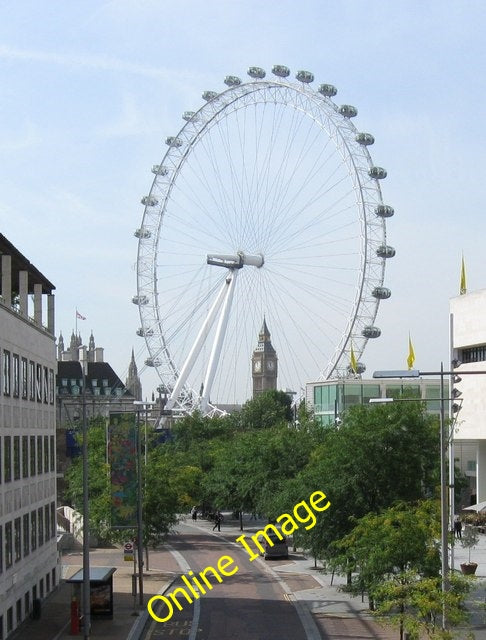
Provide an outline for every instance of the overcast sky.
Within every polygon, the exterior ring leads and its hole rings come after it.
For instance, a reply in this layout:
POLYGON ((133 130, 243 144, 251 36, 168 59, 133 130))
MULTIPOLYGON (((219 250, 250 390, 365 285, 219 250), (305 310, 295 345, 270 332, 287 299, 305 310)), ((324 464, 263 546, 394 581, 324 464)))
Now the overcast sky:
MULTIPOLYGON (((163 159, 165 137, 179 131, 182 111, 199 108, 203 89, 222 89, 226 74, 245 76, 250 64, 269 69, 277 63, 314 72, 317 82, 330 82, 339 88, 339 102, 358 107, 357 128, 374 134, 373 160, 389 172, 382 186, 385 201, 395 207, 395 216, 388 221, 388 240, 398 254, 387 264, 386 283, 393 296, 381 305, 376 324, 382 329, 381 339, 369 343, 363 359, 369 370, 406 367, 408 333, 412 335, 418 369, 437 370, 448 358, 448 300, 459 293, 461 252, 465 255, 468 290, 486 288, 485 238, 486 58, 486 6, 484 2, 352 1, 209 1, 117 0, 112 2, 3 0, 0 4, 0 231, 56 285, 57 329, 68 343, 77 310, 88 319, 77 324, 86 343, 91 332, 120 377, 124 379, 133 345, 140 370, 147 355, 143 341, 134 334, 140 323, 132 298, 136 291, 137 242, 132 233, 140 225, 143 209, 139 199, 149 191, 152 180, 151 166, 163 159)), ((143 372, 144 395, 149 395, 157 380, 143 372)))

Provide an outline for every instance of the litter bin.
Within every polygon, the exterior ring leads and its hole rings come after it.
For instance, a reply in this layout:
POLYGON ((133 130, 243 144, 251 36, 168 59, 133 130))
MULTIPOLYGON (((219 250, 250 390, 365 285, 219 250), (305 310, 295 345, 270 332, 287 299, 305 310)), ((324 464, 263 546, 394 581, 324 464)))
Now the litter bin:
POLYGON ((41 619, 41 600, 42 599, 38 598, 33 599, 32 615, 32 619, 37 620, 41 619))

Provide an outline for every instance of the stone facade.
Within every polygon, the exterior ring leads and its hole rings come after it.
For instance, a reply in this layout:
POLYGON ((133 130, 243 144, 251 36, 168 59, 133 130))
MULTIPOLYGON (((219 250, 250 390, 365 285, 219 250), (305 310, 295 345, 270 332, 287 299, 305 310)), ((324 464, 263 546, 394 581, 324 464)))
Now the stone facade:
POLYGON ((58 584, 59 572, 57 548, 56 510, 55 423, 56 418, 55 389, 56 358, 54 328, 54 286, 0 233, 1 275, 0 319, 0 448, 1 452, 0 521, 0 637, 7 637, 27 617, 40 606, 40 601, 58 584), (33 296, 33 304, 31 309, 29 296, 33 296))

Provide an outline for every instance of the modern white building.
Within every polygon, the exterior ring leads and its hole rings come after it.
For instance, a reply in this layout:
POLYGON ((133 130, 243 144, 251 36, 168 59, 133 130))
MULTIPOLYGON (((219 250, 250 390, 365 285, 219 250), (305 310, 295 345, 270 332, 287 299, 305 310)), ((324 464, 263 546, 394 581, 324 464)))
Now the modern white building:
POLYGON ((462 379, 454 384, 461 393, 461 410, 458 415, 454 441, 454 455, 456 463, 470 479, 470 503, 486 501, 486 289, 460 295, 450 300, 451 335, 452 359, 462 363, 453 371, 462 379), (465 371, 485 372, 471 375, 461 374, 465 371))
POLYGON ((56 505, 55 380, 56 358, 54 326, 54 286, 0 233, 1 277, 0 315, 0 566, 0 640, 8 638, 27 616, 39 614, 42 600, 58 583, 59 571, 56 535, 56 505))

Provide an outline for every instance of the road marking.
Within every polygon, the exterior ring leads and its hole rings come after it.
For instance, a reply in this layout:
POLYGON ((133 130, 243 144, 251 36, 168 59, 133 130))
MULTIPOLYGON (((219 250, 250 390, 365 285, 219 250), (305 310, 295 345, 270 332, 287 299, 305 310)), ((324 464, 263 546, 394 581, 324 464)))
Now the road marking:
MULTIPOLYGON (((194 602, 193 615, 190 634, 189 632, 188 640, 195 640, 198 631, 200 614, 200 600, 195 598, 194 602)), ((176 560, 181 569, 184 574, 187 574, 191 569, 191 568, 183 556, 173 547, 169 544, 165 544, 167 548, 176 560)))

